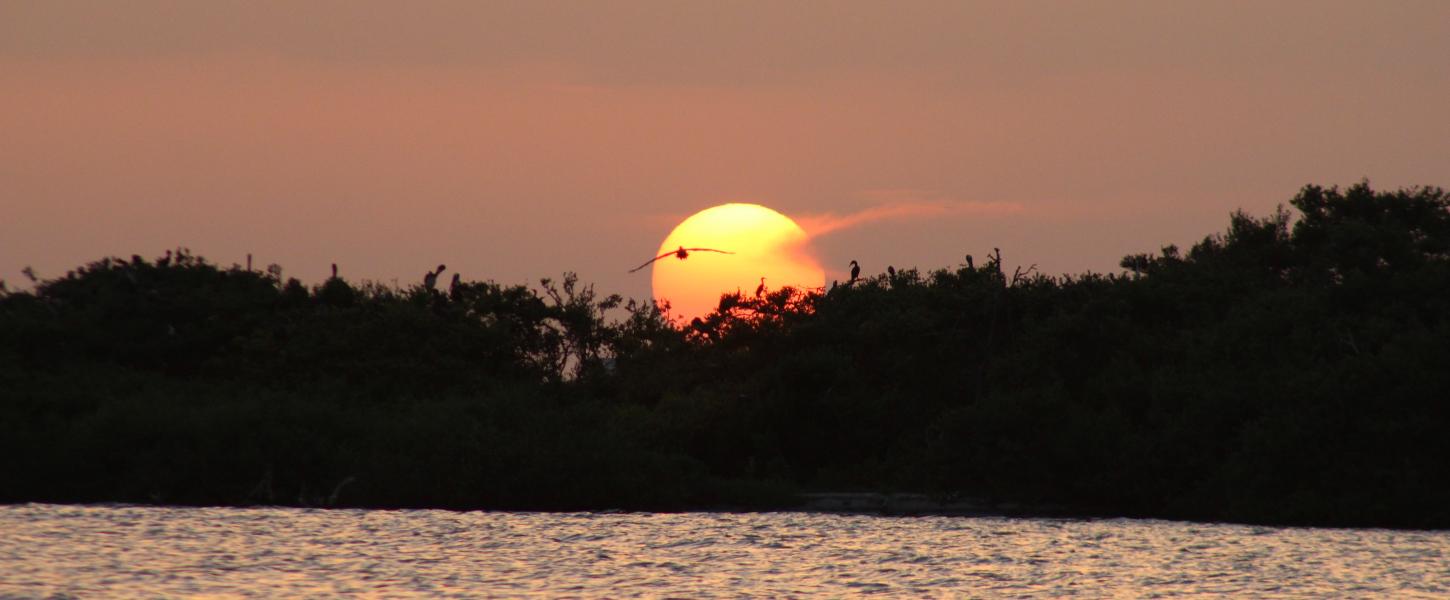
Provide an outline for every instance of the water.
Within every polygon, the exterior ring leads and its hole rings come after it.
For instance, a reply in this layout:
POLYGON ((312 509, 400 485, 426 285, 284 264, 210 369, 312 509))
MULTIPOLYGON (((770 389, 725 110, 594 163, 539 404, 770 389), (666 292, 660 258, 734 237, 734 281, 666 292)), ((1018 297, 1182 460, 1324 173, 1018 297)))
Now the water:
POLYGON ((1112 596, 1135 597, 1214 594, 1266 597, 1343 596, 1450 597, 1450 532, 1293 529, 1138 520, 1070 520, 939 517, 906 518, 795 513, 565 514, 415 511, 123 507, 20 505, 0 507, 0 598, 165 596, 272 597, 363 595, 394 597, 562 596, 657 597, 763 597, 877 594, 915 596, 1112 596))

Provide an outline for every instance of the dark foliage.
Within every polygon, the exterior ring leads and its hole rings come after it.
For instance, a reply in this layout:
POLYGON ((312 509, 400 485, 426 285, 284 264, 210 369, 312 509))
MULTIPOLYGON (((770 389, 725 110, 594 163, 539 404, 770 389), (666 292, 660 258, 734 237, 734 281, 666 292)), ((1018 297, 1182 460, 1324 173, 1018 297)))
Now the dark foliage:
POLYGON ((1125 257, 1122 274, 1052 277, 1004 268, 999 252, 981 263, 924 273, 908 268, 823 292, 782 289, 758 298, 727 294, 714 314, 675 328, 658 307, 599 297, 571 275, 537 288, 465 282, 449 293, 352 284, 334 277, 312 290, 272 269, 220 268, 181 250, 160 259, 103 259, 28 292, 0 292, 0 501, 88 501, 556 509, 787 505, 795 490, 915 490, 1069 508, 1078 512, 1306 524, 1450 527, 1450 267, 1450 195, 1433 188, 1384 193, 1361 184, 1343 190, 1305 187, 1285 210, 1263 219, 1235 213, 1228 230, 1191 247, 1125 257))

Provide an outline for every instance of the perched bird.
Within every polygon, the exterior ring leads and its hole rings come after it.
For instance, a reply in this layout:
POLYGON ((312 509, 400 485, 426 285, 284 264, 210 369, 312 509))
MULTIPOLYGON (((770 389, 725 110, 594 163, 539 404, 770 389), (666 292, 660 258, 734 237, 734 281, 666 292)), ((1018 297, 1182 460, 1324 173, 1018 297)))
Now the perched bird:
POLYGON ((459 300, 461 293, 461 277, 459 273, 455 273, 452 277, 449 289, 449 296, 451 300, 459 300))
POLYGON ((338 268, 336 263, 331 263, 331 274, 332 272, 331 278, 336 279, 338 276, 338 268))
POLYGON ((965 257, 967 267, 970 269, 974 269, 974 262, 972 254, 967 254, 965 257))
POLYGON ((893 266, 889 265, 887 270, 889 277, 894 278, 896 277, 896 271, 893 266))
POLYGON ((424 286, 427 291, 435 291, 438 276, 446 269, 446 265, 440 264, 435 271, 429 271, 425 273, 424 280, 424 286))
POLYGON ((707 248, 685 248, 681 245, 677 250, 664 253, 629 271, 631 273, 636 272, 651 264, 656 261, 670 256, 674 256, 682 260, 688 258, 690 252, 714 252, 724 254, 734 254, 734 252, 720 250, 707 248))
POLYGON ((860 266, 856 260, 852 260, 849 264, 851 265, 850 276, 850 282, 854 282, 859 276, 860 270, 860 266))
POLYGON ((839 285, 839 284, 838 280, 833 280, 830 289, 830 291, 835 291, 839 285))
POLYGON ((763 294, 766 288, 765 283, 766 278, 761 276, 760 281, 760 285, 756 288, 755 293, 755 298, 760 298, 763 294))

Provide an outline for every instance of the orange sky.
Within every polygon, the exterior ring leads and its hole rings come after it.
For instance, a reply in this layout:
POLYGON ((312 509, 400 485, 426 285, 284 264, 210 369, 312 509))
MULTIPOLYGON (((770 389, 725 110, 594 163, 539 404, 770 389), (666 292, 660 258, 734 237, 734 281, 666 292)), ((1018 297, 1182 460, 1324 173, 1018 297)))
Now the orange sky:
POLYGON ((1047 273, 1114 269, 1120 256, 1219 231, 1236 207, 1265 214, 1305 183, 1450 184, 1450 2, 822 3, 390 3, 386 2, 0 2, 0 278, 17 283, 26 264, 46 278, 103 255, 157 254, 179 244, 220 262, 280 262, 289 274, 317 283, 337 261, 345 276, 411 284, 439 261, 468 277, 520 284, 572 269, 604 291, 647 298, 650 276, 624 272, 649 257, 678 220, 713 204, 740 200, 768 205, 808 225, 837 224, 814 244, 829 279, 839 278, 852 257, 873 273, 890 264, 938 268, 999 245, 1009 263, 1036 263, 1047 273), (887 218, 839 224, 860 213, 887 218))

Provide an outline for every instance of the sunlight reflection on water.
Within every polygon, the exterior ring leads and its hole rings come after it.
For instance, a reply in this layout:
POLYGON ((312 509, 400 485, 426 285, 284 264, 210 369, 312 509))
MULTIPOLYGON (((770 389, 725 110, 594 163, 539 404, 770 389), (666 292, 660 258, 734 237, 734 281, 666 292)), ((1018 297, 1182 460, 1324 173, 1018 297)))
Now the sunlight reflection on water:
POLYGON ((572 514, 418 511, 120 507, 20 505, 0 507, 0 598, 206 596, 251 597, 365 595, 394 597, 601 596, 767 597, 853 594, 1010 596, 1231 594, 1280 597, 1337 595, 1441 598, 1450 592, 1450 532, 1274 528, 1135 520, 1068 520, 941 517, 884 517, 795 513, 572 514))

